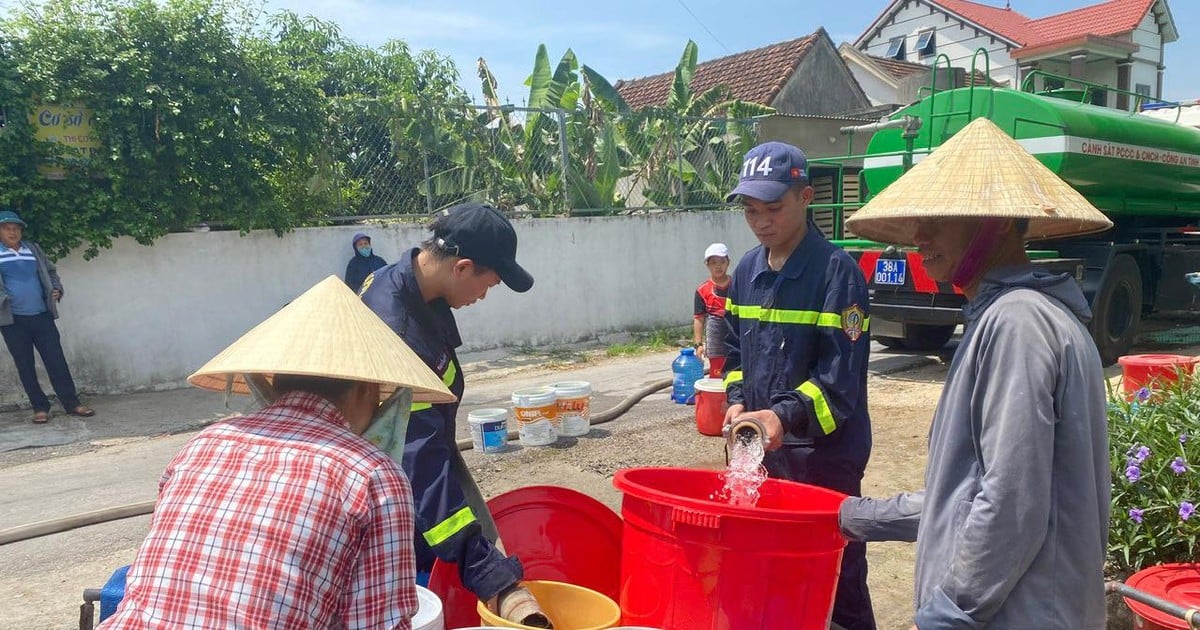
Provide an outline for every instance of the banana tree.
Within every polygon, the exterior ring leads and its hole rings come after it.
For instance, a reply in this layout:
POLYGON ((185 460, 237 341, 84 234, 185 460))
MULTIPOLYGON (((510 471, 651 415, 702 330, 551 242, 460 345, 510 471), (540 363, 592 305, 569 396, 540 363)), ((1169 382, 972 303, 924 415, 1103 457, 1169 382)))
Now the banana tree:
POLYGON ((635 162, 639 165, 634 174, 634 187, 640 187, 647 198, 658 205, 710 206, 722 204, 724 195, 735 182, 743 154, 755 143, 754 125, 749 119, 774 112, 770 107, 733 98, 727 86, 719 85, 699 93, 692 92, 691 84, 698 60, 698 46, 689 40, 674 71, 674 77, 665 107, 640 110, 628 118, 624 129, 628 144, 636 153, 635 162))
POLYGON ((630 155, 624 144, 616 116, 619 111, 629 109, 608 81, 586 65, 581 67, 573 51, 567 50, 553 70, 544 44, 537 49, 533 70, 527 82, 529 93, 526 108, 516 108, 500 103, 496 81, 485 61, 479 60, 478 71, 485 105, 477 117, 478 138, 476 161, 469 163, 465 152, 452 157, 453 166, 433 176, 433 186, 436 190, 481 194, 503 205, 525 206, 536 212, 556 212, 564 209, 610 209, 624 205, 616 184, 632 170, 626 166, 630 155), (514 114, 525 113, 524 121, 514 114))

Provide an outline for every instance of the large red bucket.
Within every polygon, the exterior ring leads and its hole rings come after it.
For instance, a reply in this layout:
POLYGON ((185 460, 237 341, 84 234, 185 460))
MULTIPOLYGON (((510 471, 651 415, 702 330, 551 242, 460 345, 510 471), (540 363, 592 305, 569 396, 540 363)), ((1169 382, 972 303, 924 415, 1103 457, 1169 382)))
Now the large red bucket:
POLYGON ((617 471, 613 485, 624 493, 622 512, 625 522, 622 547, 620 602, 625 625, 712 630, 754 628, 827 629, 830 619, 844 542, 838 528, 838 509, 845 496, 833 491, 797 483, 770 479, 762 487, 757 508, 736 507, 709 499, 723 484, 717 471, 667 468, 637 468, 617 471))
POLYGON ((698 432, 704 435, 715 436, 721 436, 727 404, 724 384, 720 379, 712 378, 699 379, 695 384, 696 396, 696 424, 698 432))
POLYGON ((1122 369, 1123 390, 1127 394, 1132 394, 1145 386, 1152 389, 1177 380, 1179 373, 1191 374, 1196 363, 1200 362, 1200 357, 1169 354, 1143 354, 1122 356, 1117 359, 1122 369))
MULTIPOLYGON (((1149 567, 1129 577, 1125 582, 1128 586, 1186 609, 1200 608, 1200 564, 1171 563, 1149 567)), ((1134 614, 1134 630, 1186 630, 1191 627, 1186 621, 1126 596, 1124 600, 1134 614)))

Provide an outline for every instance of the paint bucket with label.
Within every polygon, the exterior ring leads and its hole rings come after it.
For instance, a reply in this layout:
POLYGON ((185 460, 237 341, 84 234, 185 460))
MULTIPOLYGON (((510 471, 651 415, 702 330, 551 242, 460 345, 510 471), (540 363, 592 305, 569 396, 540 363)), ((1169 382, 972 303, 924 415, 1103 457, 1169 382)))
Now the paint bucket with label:
POLYGON ((494 453, 503 452, 506 446, 508 427, 508 410, 501 408, 486 408, 471 411, 468 416, 473 447, 476 451, 487 453, 494 453))
POLYGON ((557 402, 557 418, 560 436, 576 437, 587 435, 590 430, 590 405, 592 389, 590 383, 586 381, 564 381, 549 385, 555 390, 557 402))
POLYGON ((557 396, 554 389, 549 387, 533 387, 514 391, 512 395, 513 414, 517 422, 520 443, 525 446, 542 446, 552 444, 557 441, 557 396))

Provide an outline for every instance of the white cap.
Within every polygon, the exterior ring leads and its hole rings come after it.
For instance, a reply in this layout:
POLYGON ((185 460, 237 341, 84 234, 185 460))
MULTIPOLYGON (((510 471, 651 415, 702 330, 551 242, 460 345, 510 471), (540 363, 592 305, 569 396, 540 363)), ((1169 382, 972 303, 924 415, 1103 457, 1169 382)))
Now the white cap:
POLYGON ((705 249, 704 258, 705 262, 711 257, 716 256, 728 258, 729 257, 727 245, 720 243, 713 243, 705 249))

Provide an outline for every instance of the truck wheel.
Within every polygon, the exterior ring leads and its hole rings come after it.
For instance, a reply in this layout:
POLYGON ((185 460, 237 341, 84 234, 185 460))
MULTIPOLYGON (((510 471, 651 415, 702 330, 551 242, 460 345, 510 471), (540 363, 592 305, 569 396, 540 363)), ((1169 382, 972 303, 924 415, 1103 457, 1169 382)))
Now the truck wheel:
POLYGON ((904 348, 917 351, 929 351, 941 349, 952 337, 956 328, 956 325, 928 325, 908 324, 906 328, 906 334, 902 344, 904 348))
POLYGON ((1137 262, 1129 255, 1122 254, 1114 257, 1110 264, 1106 278, 1094 299, 1091 332, 1105 366, 1113 364, 1132 347, 1139 329, 1142 306, 1142 282, 1137 262))
POLYGON ((872 337, 872 340, 878 342, 885 347, 891 349, 902 349, 905 347, 903 338, 891 337, 884 337, 872 337))

